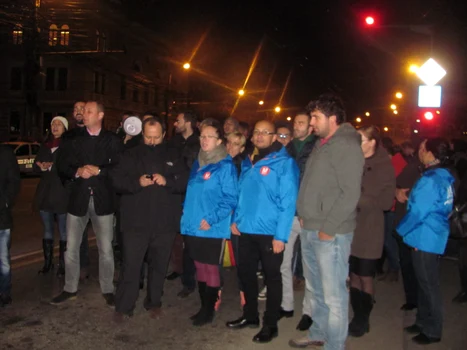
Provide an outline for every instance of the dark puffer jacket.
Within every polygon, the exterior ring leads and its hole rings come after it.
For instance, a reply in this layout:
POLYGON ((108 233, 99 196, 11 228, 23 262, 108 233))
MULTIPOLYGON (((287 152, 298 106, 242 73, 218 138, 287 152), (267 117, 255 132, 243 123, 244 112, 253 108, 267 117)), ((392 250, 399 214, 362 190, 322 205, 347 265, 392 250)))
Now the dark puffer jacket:
POLYGON ((9 229, 12 227, 12 209, 14 202, 14 200, 18 193, 20 188, 20 173, 16 158, 12 150, 8 146, 0 145, 0 223, 0 230, 9 229))

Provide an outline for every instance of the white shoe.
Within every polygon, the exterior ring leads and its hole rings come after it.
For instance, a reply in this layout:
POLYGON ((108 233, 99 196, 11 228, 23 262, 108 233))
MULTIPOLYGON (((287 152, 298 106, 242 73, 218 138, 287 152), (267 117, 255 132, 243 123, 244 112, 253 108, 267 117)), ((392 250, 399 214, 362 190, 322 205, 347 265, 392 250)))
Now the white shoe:
POLYGON ((267 288, 265 285, 259 293, 258 296, 258 300, 266 300, 267 296, 267 288))

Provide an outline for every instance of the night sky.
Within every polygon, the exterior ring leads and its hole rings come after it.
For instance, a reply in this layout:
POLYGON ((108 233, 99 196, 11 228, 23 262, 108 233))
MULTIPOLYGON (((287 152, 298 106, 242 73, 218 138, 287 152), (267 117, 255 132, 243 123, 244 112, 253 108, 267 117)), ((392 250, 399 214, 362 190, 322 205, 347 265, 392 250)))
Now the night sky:
MULTIPOLYGON (((464 1, 410 0, 376 1, 328 0, 290 1, 177 1, 131 0, 128 5, 131 18, 145 24, 160 34, 179 60, 183 61, 189 58, 199 39, 206 33, 206 37, 191 63, 234 89, 241 88, 258 44, 263 43, 256 67, 245 89, 253 93, 249 97, 261 97, 272 72, 274 72, 270 91, 266 97, 267 101, 278 101, 287 76, 291 71, 291 80, 281 105, 297 108, 303 107, 311 99, 323 92, 332 91, 339 93, 346 103, 350 117, 369 109, 376 110, 388 104, 394 91, 400 89, 414 92, 419 81, 417 77, 409 76, 407 69, 409 62, 422 63, 432 55, 449 72, 442 82, 447 97, 443 103, 455 104, 457 113, 467 108, 464 96, 467 91, 465 63, 467 55, 467 7, 464 1), (420 27, 408 28, 385 28, 393 25, 406 26, 433 25, 433 50, 431 53, 430 36, 418 32, 420 27), (367 28, 364 24, 364 17, 371 14, 383 28, 367 28)), ((210 99, 221 99, 234 92, 217 87, 212 89, 210 99)))

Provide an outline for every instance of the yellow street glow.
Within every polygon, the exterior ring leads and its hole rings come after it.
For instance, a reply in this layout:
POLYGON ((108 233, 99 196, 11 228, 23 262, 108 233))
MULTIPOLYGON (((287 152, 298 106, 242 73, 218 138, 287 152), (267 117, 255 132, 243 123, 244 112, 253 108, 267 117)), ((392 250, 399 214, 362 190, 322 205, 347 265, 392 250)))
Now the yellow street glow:
POLYGON ((395 95, 396 98, 401 99, 402 99, 403 95, 401 92, 397 92, 395 95))
POLYGON ((264 105, 264 101, 262 99, 260 102, 259 100, 259 105, 264 105))
POLYGON ((359 117, 357 117, 356 120, 357 123, 359 123, 363 120, 359 117))
POLYGON ((291 121, 292 119, 289 115, 287 118, 287 121, 291 121))
POLYGON ((411 73, 415 73, 419 70, 419 66, 415 64, 413 64, 409 66, 409 72, 411 73))
POLYGON ((191 68, 191 67, 190 63, 185 63, 183 66, 183 68, 187 70, 191 68))
POLYGON ((240 89, 238 92, 239 95, 242 96, 246 93, 245 92, 243 89, 240 89))
POLYGON ((278 113, 282 110, 281 109, 278 105, 277 107, 274 108, 276 109, 274 109, 276 113, 278 113))
POLYGON ((383 129, 386 133, 387 131, 388 133, 389 129, 388 127, 384 127, 383 129))
POLYGON ((368 118, 370 116, 370 112, 366 112, 365 114, 368 118))
POLYGON ((396 110, 397 108, 398 107, 394 104, 391 104, 390 107, 392 110, 396 110))
POLYGON ((395 110, 392 112, 396 115, 399 113, 397 112, 399 111, 395 110))

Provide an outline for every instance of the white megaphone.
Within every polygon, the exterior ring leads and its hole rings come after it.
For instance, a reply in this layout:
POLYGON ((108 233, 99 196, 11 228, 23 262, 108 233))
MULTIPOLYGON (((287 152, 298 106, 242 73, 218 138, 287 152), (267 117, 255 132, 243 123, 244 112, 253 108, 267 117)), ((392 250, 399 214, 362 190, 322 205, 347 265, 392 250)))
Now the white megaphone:
POLYGON ((131 136, 135 136, 141 133, 142 129, 142 122, 138 117, 134 116, 129 116, 125 121, 123 125, 123 130, 124 128, 125 133, 131 136))

